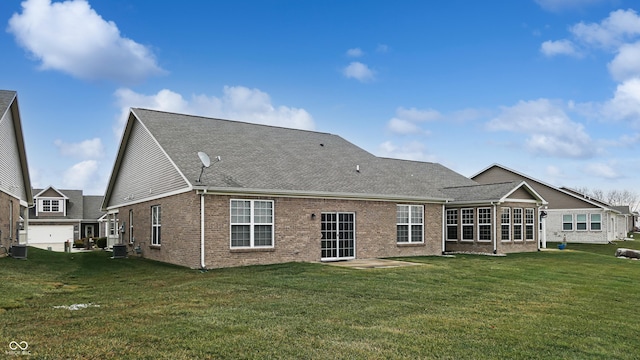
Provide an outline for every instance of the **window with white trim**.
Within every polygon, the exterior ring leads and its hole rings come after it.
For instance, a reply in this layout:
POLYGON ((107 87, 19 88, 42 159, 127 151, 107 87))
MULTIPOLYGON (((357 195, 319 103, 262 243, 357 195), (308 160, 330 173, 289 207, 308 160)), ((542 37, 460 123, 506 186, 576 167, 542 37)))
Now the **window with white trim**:
POLYGON ((573 215, 571 214, 565 214, 563 215, 562 216, 562 230, 565 231, 573 231, 573 215))
POLYGON ((416 243, 423 242, 424 216, 424 207, 421 205, 397 205, 397 243, 416 243))
POLYGON ((581 231, 586 231, 587 229, 587 215, 585 214, 576 214, 576 230, 581 231))
POLYGON ((513 229, 513 236, 515 241, 522 241, 523 239, 522 228, 522 224, 523 220, 522 215, 523 209, 521 208, 514 208, 513 211, 513 224, 514 222, 513 229))
POLYGON ((474 240, 474 209, 468 208, 470 209, 461 209, 462 231, 462 240, 474 240))
POLYGON ((59 206, 59 200, 51 200, 51 212, 58 212, 60 211, 59 206))
POLYGON ((157 246, 161 245, 161 209, 160 205, 156 205, 151 207, 151 218, 152 234, 151 245, 157 246))
POLYGON ((491 229, 492 225, 491 216, 491 208, 478 208, 478 241, 492 241, 492 233, 491 229))
POLYGON ((446 240, 458 240, 458 209, 450 209, 446 211, 446 216, 447 236, 446 240))
POLYGON ((590 229, 593 230, 598 231, 602 230, 601 223, 601 214, 590 214, 590 229))
POLYGON ((511 225, 510 221, 511 215, 511 208, 505 207, 503 209, 502 207, 501 220, 501 240, 504 241, 510 241, 511 239, 511 225))
POLYGON ((41 199, 39 202, 39 207, 38 211, 41 212, 60 212, 60 200, 50 199, 41 199))
POLYGON ((267 200, 231 200, 230 207, 230 219, 231 231, 230 244, 231 248, 256 248, 273 247, 274 229, 273 201, 267 200))
POLYGON ((525 211, 525 240, 534 240, 534 209, 532 208, 526 208, 525 211))

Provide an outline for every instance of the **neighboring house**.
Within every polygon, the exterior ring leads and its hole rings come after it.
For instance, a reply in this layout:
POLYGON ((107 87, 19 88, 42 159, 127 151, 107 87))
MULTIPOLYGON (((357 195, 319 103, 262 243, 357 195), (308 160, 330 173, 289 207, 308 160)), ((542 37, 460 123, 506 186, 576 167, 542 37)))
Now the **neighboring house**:
POLYGON ((584 196, 566 188, 558 188, 498 164, 493 164, 470 178, 480 183, 493 183, 501 181, 525 181, 548 202, 540 211, 542 215, 539 227, 542 247, 546 247, 546 241, 560 242, 564 240, 568 242, 595 243, 607 243, 618 238, 623 238, 627 236, 616 223, 621 212, 599 201, 584 196))
POLYGON ((101 210, 102 196, 83 195, 83 190, 59 190, 50 185, 47 189, 33 189, 36 194, 34 198, 35 206, 30 209, 30 217, 28 237, 28 242, 30 246, 59 251, 63 251, 65 242, 72 244, 74 240, 105 236, 97 220, 105 214, 101 210))
MULTIPOLYGON (((455 203, 457 191, 446 187, 471 186, 460 194, 470 197, 474 190, 485 191, 477 183, 439 164, 379 158, 335 135, 329 134, 140 109, 131 109, 101 208, 108 213, 105 222, 114 224, 113 240, 125 243, 129 251, 135 249, 148 258, 194 268, 211 268, 296 261, 324 261, 401 256, 438 255, 446 251, 445 236, 445 212, 450 207, 471 208, 484 220, 489 209, 490 224, 485 222, 473 223, 481 237, 460 246, 485 242, 487 230, 491 235, 490 245, 496 242, 497 213, 504 206, 519 206, 537 209, 544 201, 524 183, 514 183, 501 187, 493 196, 455 203), (214 160, 208 169, 204 167, 198 152, 206 153, 214 160)), ((517 246, 481 246, 474 249, 511 251, 517 246)), ((536 250, 536 245, 522 248, 536 250)), ((538 211, 533 213, 536 224, 538 211)))
POLYGON ((6 254, 9 247, 16 244, 20 241, 20 235, 29 219, 26 209, 33 205, 33 200, 23 134, 17 96, 15 91, 0 90, 0 256, 6 254))

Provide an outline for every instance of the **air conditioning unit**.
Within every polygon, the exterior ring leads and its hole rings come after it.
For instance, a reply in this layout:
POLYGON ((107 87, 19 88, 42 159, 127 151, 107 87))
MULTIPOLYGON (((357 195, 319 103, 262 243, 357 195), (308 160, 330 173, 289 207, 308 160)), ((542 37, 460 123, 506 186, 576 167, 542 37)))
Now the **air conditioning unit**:
POLYGON ((14 244, 16 245, 12 245, 10 249, 10 253, 11 257, 18 259, 26 259, 27 257, 27 245, 23 244, 14 244))
POLYGON ((127 256, 127 249, 125 244, 114 244, 113 247, 113 256, 112 258, 116 259, 120 259, 128 257, 127 256))

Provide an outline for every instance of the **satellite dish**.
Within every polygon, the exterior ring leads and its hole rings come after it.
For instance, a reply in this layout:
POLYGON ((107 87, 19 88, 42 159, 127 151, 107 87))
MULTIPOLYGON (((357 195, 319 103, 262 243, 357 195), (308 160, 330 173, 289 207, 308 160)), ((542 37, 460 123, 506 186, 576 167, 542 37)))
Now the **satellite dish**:
MULTIPOLYGON (((201 183, 201 178, 203 174, 205 168, 206 168, 210 167, 211 163, 211 161, 209 157, 206 153, 202 152, 198 152, 197 154, 199 158, 201 161, 202 165, 200 174, 197 180, 198 183, 201 183)), ((221 161, 221 157, 217 155, 216 159, 216 163, 217 162, 221 161)))
POLYGON ((203 166, 204 167, 208 168, 210 165, 211 164, 209 156, 206 153, 202 152, 198 152, 197 154, 201 161, 203 166))

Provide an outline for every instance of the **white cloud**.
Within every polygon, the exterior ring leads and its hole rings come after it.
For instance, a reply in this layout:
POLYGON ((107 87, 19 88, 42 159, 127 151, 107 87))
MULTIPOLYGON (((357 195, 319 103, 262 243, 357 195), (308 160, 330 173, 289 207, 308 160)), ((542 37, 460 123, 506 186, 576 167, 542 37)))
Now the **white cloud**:
POLYGON ((640 125, 640 78, 632 78, 618 85, 613 98, 604 104, 602 114, 606 117, 615 120, 626 120, 636 125, 640 125))
POLYGON ((536 3, 544 9, 548 11, 557 12, 567 10, 578 9, 583 8, 590 5, 594 5, 600 3, 608 1, 609 0, 535 0, 536 3))
POLYGON ((602 178, 611 179, 616 179, 622 177, 611 165, 602 163, 591 163, 586 166, 583 171, 588 175, 602 178))
POLYGON ((304 109, 282 106, 274 107, 268 94, 257 89, 252 89, 240 86, 225 86, 221 97, 202 95, 193 95, 190 100, 186 100, 183 96, 168 89, 164 89, 153 95, 140 94, 125 88, 117 90, 115 94, 118 105, 121 109, 117 124, 114 130, 117 136, 121 136, 123 128, 126 122, 130 107, 137 107, 172 112, 227 119, 292 128, 312 130, 316 127, 312 116, 304 109))
POLYGON ((53 3, 49 0, 27 0, 22 3, 22 14, 14 13, 9 22, 8 31, 14 35, 18 44, 41 62, 40 68, 44 70, 58 70, 78 78, 91 80, 104 79, 127 83, 139 81, 147 77, 165 73, 157 64, 154 56, 149 48, 121 35, 119 30, 114 22, 105 20, 91 8, 87 0, 71 0, 53 3))
POLYGON ((396 115, 400 118, 410 121, 417 122, 431 121, 440 119, 442 116, 438 111, 431 109, 426 109, 422 110, 414 108, 407 109, 403 107, 396 108, 396 115))
POLYGON ((362 82, 368 82, 373 81, 375 77, 375 72, 366 65, 362 63, 358 62, 351 62, 348 66, 343 69, 343 75, 348 78, 353 78, 362 82))
POLYGON ((441 118, 441 114, 437 111, 432 109, 419 110, 421 109, 400 107, 396 109, 396 117, 389 120, 387 127, 391 132, 402 135, 409 135, 413 134, 422 135, 428 135, 430 132, 421 128, 418 123, 429 121, 437 120, 441 118))
POLYGON ((545 170, 547 177, 556 178, 560 178, 565 177, 565 175, 563 171, 559 167, 552 165, 548 165, 545 170))
POLYGON ((353 48, 347 50, 346 55, 349 57, 351 57, 355 58, 360 57, 364 55, 364 52, 359 48, 353 48))
POLYGON ((86 189, 93 183, 97 182, 99 180, 98 169, 98 162, 95 160, 86 160, 72 166, 64 172, 62 181, 63 183, 63 187, 73 189, 86 189))
POLYGON ((579 57, 581 55, 572 42, 568 40, 560 40, 556 41, 546 41, 541 44, 540 51, 546 56, 566 55, 579 57))
POLYGON ((628 10, 617 10, 610 13, 608 17, 603 20, 599 23, 590 23, 586 24, 581 22, 571 27, 570 30, 573 35, 582 42, 591 45, 608 49, 618 47, 626 41, 636 36, 640 35, 640 18, 634 10, 630 9, 628 10))
POLYGON ((376 52, 381 53, 387 53, 389 50, 389 46, 385 44, 379 44, 376 48, 376 52))
POLYGON ((425 133, 425 130, 421 129, 419 126, 412 122, 405 120, 396 118, 392 118, 387 125, 389 130, 396 134, 407 135, 412 134, 425 133))
POLYGON ((391 142, 387 141, 379 145, 378 152, 378 156, 401 159, 432 162, 437 162, 438 160, 436 156, 427 153, 426 146, 422 143, 416 141, 407 143, 398 147, 391 142))
POLYGON ((85 159, 91 159, 102 158, 104 155, 104 147, 100 138, 95 138, 93 139, 85 140, 79 143, 66 143, 58 139, 54 143, 59 150, 61 155, 85 159))
POLYGON ((620 47, 616 56, 608 65, 609 72, 616 81, 624 81, 631 78, 640 77, 640 41, 632 44, 625 44, 620 47))
POLYGON ((506 131, 525 134, 527 138, 525 145, 528 150, 534 154, 566 158, 585 158, 593 156, 596 152, 593 142, 582 124, 572 121, 559 104, 554 103, 547 99, 540 99, 532 101, 521 101, 511 107, 502 107, 502 112, 487 123, 487 129, 491 131, 506 131))

